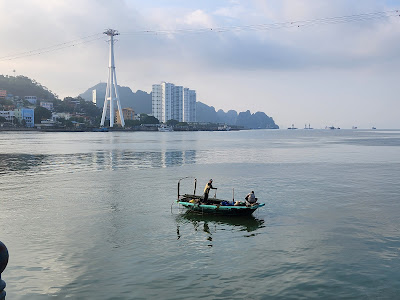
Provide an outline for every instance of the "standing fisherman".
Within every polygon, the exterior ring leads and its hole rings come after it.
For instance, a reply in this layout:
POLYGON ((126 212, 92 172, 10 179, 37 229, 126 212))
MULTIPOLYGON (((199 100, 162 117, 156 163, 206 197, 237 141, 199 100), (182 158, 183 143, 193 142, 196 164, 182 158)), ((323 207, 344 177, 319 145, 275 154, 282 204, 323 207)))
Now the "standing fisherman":
POLYGON ((214 188, 212 185, 213 180, 211 178, 208 183, 206 185, 204 189, 204 193, 203 198, 204 203, 207 203, 208 201, 208 197, 210 189, 216 189, 218 188, 214 188))

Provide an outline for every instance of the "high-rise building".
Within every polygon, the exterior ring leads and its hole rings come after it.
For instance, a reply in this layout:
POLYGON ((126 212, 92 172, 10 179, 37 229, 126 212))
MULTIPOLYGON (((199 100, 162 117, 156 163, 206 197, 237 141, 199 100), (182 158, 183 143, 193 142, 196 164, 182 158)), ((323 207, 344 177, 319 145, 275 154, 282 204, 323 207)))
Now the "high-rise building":
POLYGON ((196 94, 195 90, 191 90, 187 88, 184 89, 183 106, 183 121, 186 122, 196 122, 196 94))
POLYGON ((161 84, 153 84, 152 87, 152 115, 160 121, 162 121, 162 89, 161 84))
POLYGON ((174 114, 173 119, 174 119, 180 122, 183 122, 183 102, 184 92, 183 94, 184 88, 181 86, 175 86, 174 91, 174 114))
POLYGON ((171 83, 162 82, 161 84, 154 84, 152 87, 152 113, 159 121, 164 123, 172 119, 182 122, 196 122, 196 92, 187 88, 183 88, 183 86, 176 86, 171 83))

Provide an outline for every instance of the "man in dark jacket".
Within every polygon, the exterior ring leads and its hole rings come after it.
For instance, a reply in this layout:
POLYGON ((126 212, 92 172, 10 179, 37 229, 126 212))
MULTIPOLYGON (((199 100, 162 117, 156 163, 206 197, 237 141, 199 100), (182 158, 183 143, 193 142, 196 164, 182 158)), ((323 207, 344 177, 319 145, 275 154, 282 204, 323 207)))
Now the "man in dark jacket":
POLYGON ((214 188, 212 185, 213 180, 211 178, 208 183, 206 185, 204 189, 204 193, 203 198, 204 203, 207 203, 208 201, 208 197, 210 189, 216 189, 218 188, 214 188))

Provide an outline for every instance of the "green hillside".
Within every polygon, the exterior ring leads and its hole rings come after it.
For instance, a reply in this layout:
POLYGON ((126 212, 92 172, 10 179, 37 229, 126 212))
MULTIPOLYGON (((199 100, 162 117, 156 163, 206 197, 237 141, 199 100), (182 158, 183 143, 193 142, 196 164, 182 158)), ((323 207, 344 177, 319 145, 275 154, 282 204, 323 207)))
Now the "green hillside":
POLYGON ((15 76, 17 77, 0 75, 0 89, 5 90, 10 94, 23 98, 25 96, 35 96, 39 99, 48 100, 52 100, 57 98, 57 95, 47 88, 34 80, 24 76, 15 76))

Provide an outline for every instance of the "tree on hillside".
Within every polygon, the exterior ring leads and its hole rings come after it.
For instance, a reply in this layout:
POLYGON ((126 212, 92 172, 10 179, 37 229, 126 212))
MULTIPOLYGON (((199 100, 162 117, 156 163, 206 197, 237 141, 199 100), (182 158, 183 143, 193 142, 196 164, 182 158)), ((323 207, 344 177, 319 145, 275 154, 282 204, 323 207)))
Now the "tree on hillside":
POLYGON ((179 122, 179 121, 172 119, 170 120, 169 120, 165 123, 169 126, 174 126, 178 124, 179 122))
POLYGON ((125 127, 129 127, 138 126, 141 124, 140 120, 125 120, 125 127))
POLYGON ((141 114, 140 116, 140 120, 141 124, 159 124, 159 120, 153 116, 149 116, 146 114, 141 114))
POLYGON ((42 120, 50 119, 52 116, 52 112, 45 108, 40 106, 39 106, 35 108, 34 113, 34 118, 35 122, 39 122, 38 123, 42 120))
POLYGON ((93 102, 87 101, 80 97, 75 98, 79 100, 80 100, 80 112, 85 113, 85 115, 96 118, 97 117, 101 116, 102 110, 97 107, 93 102))

